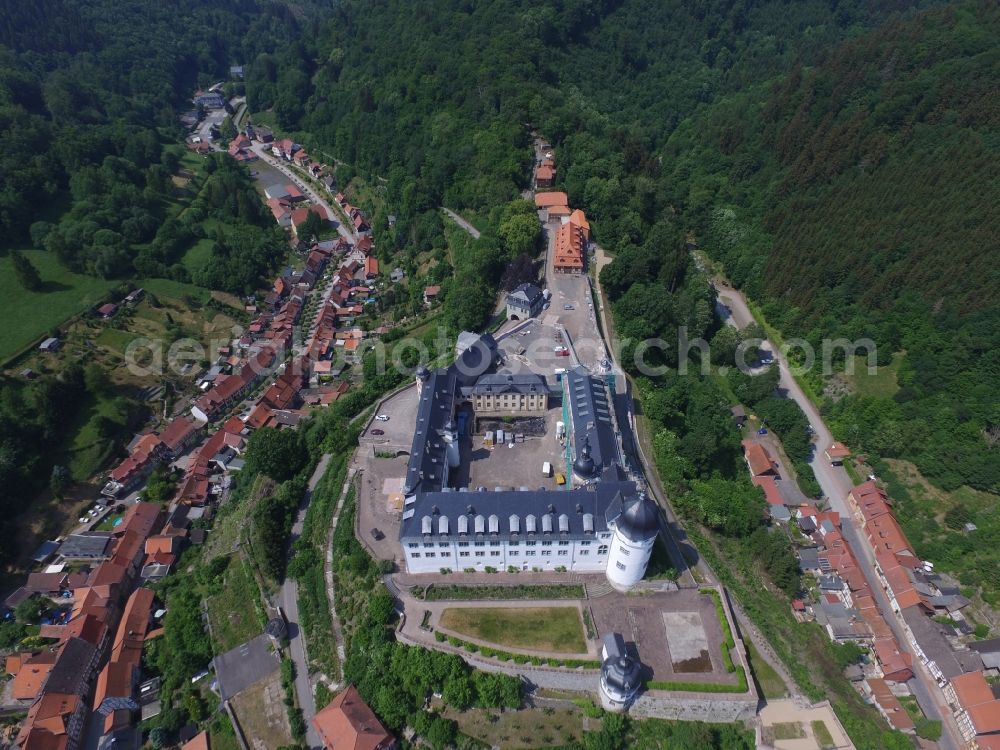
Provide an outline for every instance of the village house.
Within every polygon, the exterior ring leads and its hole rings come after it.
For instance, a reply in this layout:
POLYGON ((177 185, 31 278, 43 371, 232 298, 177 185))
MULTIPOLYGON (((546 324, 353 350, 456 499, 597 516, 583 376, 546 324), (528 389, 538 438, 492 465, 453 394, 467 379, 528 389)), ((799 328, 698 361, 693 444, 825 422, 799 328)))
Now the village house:
POLYGON ((508 320, 523 320, 537 315, 541 310, 545 302, 544 292, 536 285, 529 283, 525 283, 520 285, 506 296, 506 312, 508 320))
POLYGON ((275 359, 275 352, 268 347, 259 352, 242 366, 239 373, 220 376, 213 387, 195 401, 191 409, 192 415, 197 419, 204 422, 214 421, 223 411, 245 395, 264 375, 275 359))
POLYGON ((434 285, 425 287, 423 293, 423 301, 425 306, 429 306, 436 302, 441 290, 440 286, 434 285))
POLYGON ((535 173, 535 182, 537 188, 549 188, 553 186, 556 172, 555 168, 550 164, 543 163, 536 168, 535 173))
POLYGON ((388 732, 371 709, 363 700, 353 685, 349 686, 339 693, 328 706, 317 713, 313 720, 313 724, 326 750, 341 750, 345 748, 356 750, 391 750, 396 747, 395 739, 388 732))

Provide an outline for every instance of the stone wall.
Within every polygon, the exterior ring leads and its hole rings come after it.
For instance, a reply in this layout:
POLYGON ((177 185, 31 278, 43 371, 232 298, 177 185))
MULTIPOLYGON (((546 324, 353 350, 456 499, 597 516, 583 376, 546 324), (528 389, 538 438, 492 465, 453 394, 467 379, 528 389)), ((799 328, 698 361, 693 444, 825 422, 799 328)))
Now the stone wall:
POLYGON ((718 694, 688 694, 652 692, 639 695, 629 709, 629 714, 636 718, 654 718, 678 720, 717 722, 734 722, 754 718, 757 712, 757 696, 751 692, 739 695, 725 696, 718 694))

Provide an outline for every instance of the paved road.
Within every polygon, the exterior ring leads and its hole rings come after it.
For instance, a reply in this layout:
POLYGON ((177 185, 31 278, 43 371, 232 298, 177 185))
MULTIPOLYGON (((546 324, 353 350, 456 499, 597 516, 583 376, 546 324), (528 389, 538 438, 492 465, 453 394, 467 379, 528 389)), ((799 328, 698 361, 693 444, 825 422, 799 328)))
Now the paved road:
POLYGON ((274 157, 266 144, 255 142, 252 146, 253 151, 266 163, 282 172, 294 184, 313 202, 324 207, 335 224, 339 235, 352 243, 356 243, 357 237, 352 228, 341 220, 341 213, 338 206, 336 211, 331 203, 322 197, 316 189, 288 165, 284 160, 274 157))
MULTIPOLYGON (((304 634, 301 629, 297 600, 297 584, 292 578, 286 578, 281 585, 280 594, 281 605, 288 623, 290 654, 296 669, 295 688, 306 725, 306 742, 310 748, 322 748, 323 744, 312 726, 312 721, 316 711, 313 690, 309 675, 309 667, 306 655, 304 634)), ((305 516, 313 491, 325 472, 331 456, 325 453, 321 458, 309 482, 292 528, 289 544, 289 549, 301 535, 305 516)))
MULTIPOLYGON (((844 467, 832 465, 823 454, 824 448, 833 442, 833 437, 815 406, 792 376, 787 359, 774 345, 768 344, 780 369, 779 388, 800 406, 815 431, 817 448, 809 462, 832 509, 841 514, 842 532, 867 580, 880 610, 902 649, 910 651, 900 618, 896 616, 880 583, 874 568, 874 555, 869 545, 864 542, 862 531, 854 519, 847 502, 847 495, 854 483, 844 467)), ((913 658, 915 677, 907 683, 917 698, 921 708, 929 718, 943 720, 944 733, 939 744, 943 750, 957 750, 963 746, 957 727, 936 682, 917 658, 913 658)), ((718 302, 726 308, 723 312, 728 322, 740 328, 754 321, 743 294, 717 279, 718 302)))
POLYGON ((463 229, 475 239, 479 239, 481 235, 480 231, 454 211, 447 208, 441 208, 445 213, 463 229))

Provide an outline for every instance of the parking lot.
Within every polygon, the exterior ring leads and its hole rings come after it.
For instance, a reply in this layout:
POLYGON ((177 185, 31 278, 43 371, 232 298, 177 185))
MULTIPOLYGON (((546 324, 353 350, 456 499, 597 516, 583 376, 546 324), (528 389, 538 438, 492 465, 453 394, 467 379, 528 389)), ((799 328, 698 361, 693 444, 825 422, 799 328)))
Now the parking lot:
POLYGON ((412 386, 398 393, 386 400, 376 416, 381 415, 388 416, 387 420, 372 419, 360 437, 362 445, 369 444, 374 446, 374 450, 392 450, 397 449, 409 451, 412 441, 418 401, 416 387, 412 386))
MULTIPOLYGON (((546 428, 543 436, 536 437, 525 435, 522 442, 515 441, 512 445, 486 446, 483 434, 462 437, 461 445, 461 464, 453 474, 454 485, 473 488, 484 487, 491 491, 497 487, 513 488, 528 487, 532 489, 558 489, 554 476, 558 472, 566 472, 565 451, 556 436, 556 422, 562 418, 561 406, 548 409, 545 419, 546 428), (547 477, 542 474, 543 462, 549 462, 552 466, 552 476, 547 477)), ((516 424, 509 424, 510 429, 518 435, 516 424)))
POLYGON ((542 225, 547 237, 548 249, 546 271, 546 283, 552 294, 549 309, 541 314, 543 319, 548 325, 558 325, 564 327, 571 340, 572 347, 580 363, 593 370, 597 369, 606 356, 605 349, 596 320, 589 278, 585 275, 554 273, 553 264, 556 221, 542 225))

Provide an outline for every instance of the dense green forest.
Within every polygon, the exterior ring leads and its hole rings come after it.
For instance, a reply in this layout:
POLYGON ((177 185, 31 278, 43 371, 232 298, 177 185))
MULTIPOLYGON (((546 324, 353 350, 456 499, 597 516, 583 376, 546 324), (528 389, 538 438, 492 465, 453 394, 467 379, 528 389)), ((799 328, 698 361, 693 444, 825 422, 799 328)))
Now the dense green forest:
MULTIPOLYGON (((443 242, 436 207, 442 204, 484 213, 515 195, 528 178, 527 123, 541 130, 558 148, 558 182, 593 220, 598 241, 622 258, 608 273, 622 334, 665 332, 666 321, 713 334, 710 306, 691 307, 692 284, 684 284, 679 238, 690 231, 780 331, 818 343, 825 337, 872 338, 885 365, 895 351, 906 351, 894 398, 849 397, 824 407, 840 437, 871 455, 913 459, 928 478, 947 490, 964 484, 994 492, 1000 485, 1000 467, 990 443, 1000 418, 989 384, 996 381, 997 298, 1000 288, 994 228, 998 220, 996 98, 998 13, 995 4, 970 0, 939 8, 937 3, 573 2, 542 6, 511 1, 471 5, 440 0, 410 13, 397 1, 341 5, 317 35, 282 53, 261 55, 251 67, 246 89, 253 110, 273 107, 281 125, 314 141, 353 169, 384 180, 387 202, 401 218, 384 245, 430 250, 443 242)), ((483 276, 489 289, 498 277, 491 262, 483 276)), ((808 377, 818 393, 825 384, 816 373, 808 377)))
POLYGON ((0 157, 0 246, 34 245, 53 249, 68 266, 110 278, 130 275, 135 257, 157 235, 170 193, 170 175, 178 163, 165 154, 163 146, 180 140, 179 109, 188 107, 194 88, 227 78, 229 66, 276 47, 301 33, 301 26, 288 8, 278 3, 190 0, 166 4, 147 1, 70 3, 65 0, 46 0, 26 5, 3 0, 0 4, 0 137, 6 145, 0 157), (51 232, 51 223, 64 218, 58 232, 51 232))
MULTIPOLYGON (((528 270, 538 242, 530 206, 518 200, 530 177, 532 127, 552 141, 557 151, 558 184, 592 220, 596 239, 616 257, 601 275, 619 337, 674 339, 681 326, 728 352, 736 344, 714 316, 708 276, 693 263, 687 244, 694 239, 786 336, 872 338, 883 366, 898 355, 898 388, 892 396, 849 395, 822 405, 837 434, 874 458, 907 458, 938 486, 998 492, 1000 282, 996 230, 1000 200, 999 8, 986 0, 890 0, 563 0, 559 2, 436 0, 343 0, 339 3, 183 0, 177 3, 46 0, 24 7, 0 0, 0 244, 51 249, 68 268, 107 277, 169 276, 235 292, 250 292, 277 260, 280 241, 241 170, 213 160, 195 201, 179 216, 169 211, 178 115, 194 88, 223 78, 231 63, 247 64, 245 90, 251 112, 270 110, 279 127, 316 152, 335 156, 341 184, 357 173, 380 192, 385 206, 372 220, 383 259, 433 254, 430 281, 442 281, 446 320, 453 328, 477 328, 488 318, 495 289, 528 270), (481 240, 452 247, 439 213, 441 205, 470 211, 486 228, 481 240), (186 247, 207 236, 213 247, 205 266, 188 270, 178 263, 186 247)), ((770 380, 675 374, 637 381, 662 480, 686 517, 715 533, 710 551, 789 594, 799 583, 787 543, 763 524, 761 494, 745 483, 728 407, 737 398, 769 418, 798 469, 808 453, 802 414, 774 396, 770 380)), ((3 488, 31 486, 32 456, 52 431, 47 412, 25 417, 20 389, 3 388, 0 454, 3 488)), ((860 717, 851 729, 858 747, 894 747, 899 737, 860 717)), ((64 404, 80 384, 65 379, 32 385, 27 396, 64 404)), ((870 716, 847 694, 835 704, 842 715, 870 716)), ((934 524, 933 509, 909 514, 906 523, 934 524)), ((285 529, 290 499, 266 523, 285 529)), ((793 659, 806 692, 815 677, 793 659)), ((12 489, 3 489, 0 511, 16 503, 12 489)), ((827 382, 812 373, 807 383, 820 395, 827 382)), ((676 353, 663 352, 662 363, 676 369, 676 353)), ((807 472, 800 472, 806 492, 816 489, 807 472)), ((816 654, 819 670, 836 656, 816 654)))

